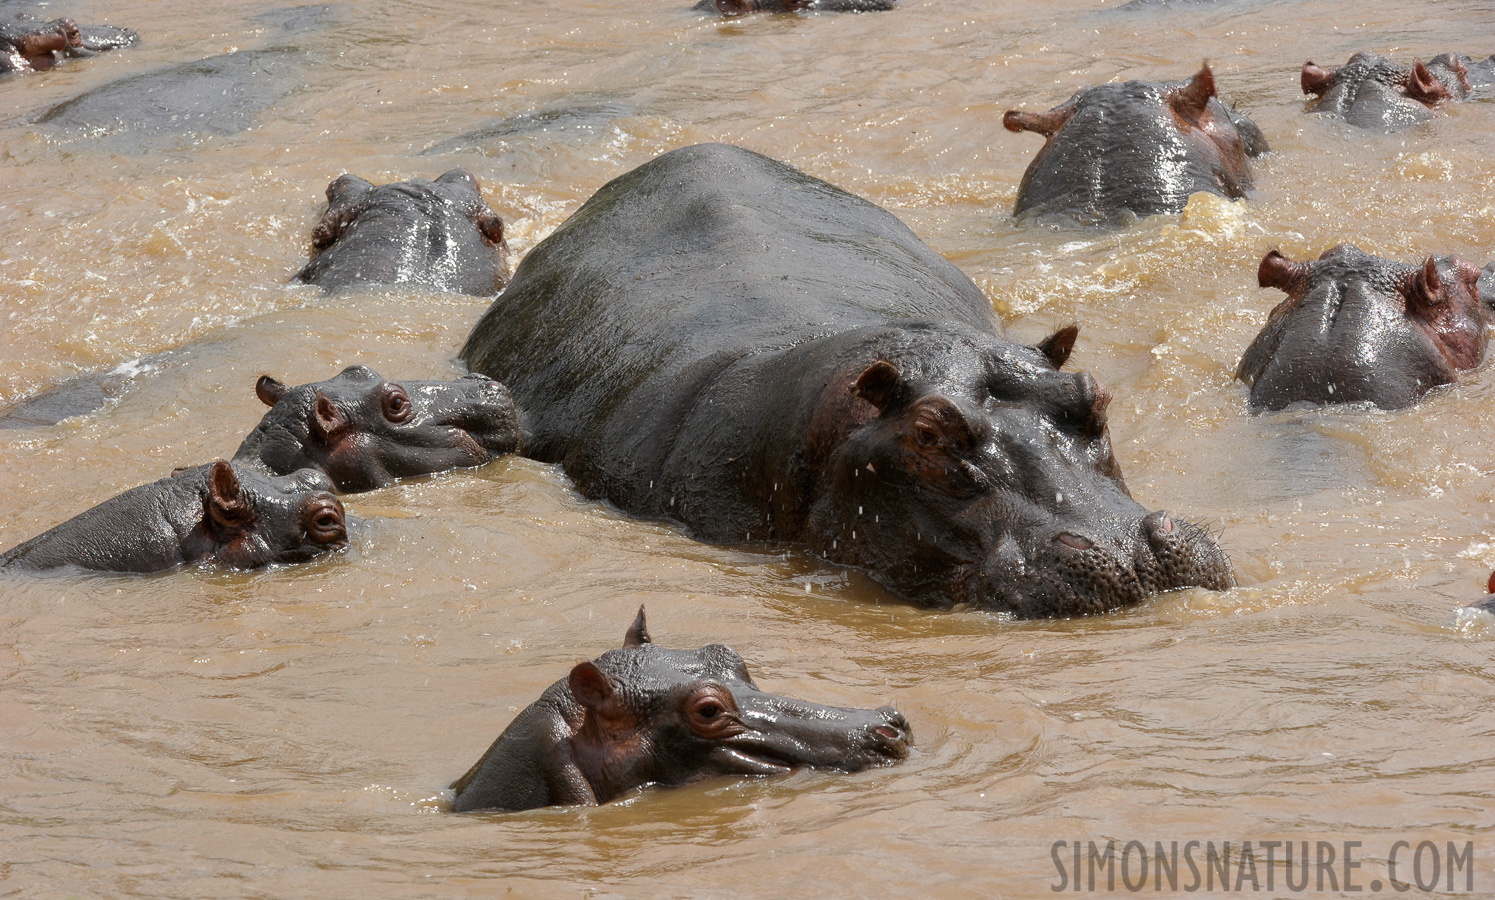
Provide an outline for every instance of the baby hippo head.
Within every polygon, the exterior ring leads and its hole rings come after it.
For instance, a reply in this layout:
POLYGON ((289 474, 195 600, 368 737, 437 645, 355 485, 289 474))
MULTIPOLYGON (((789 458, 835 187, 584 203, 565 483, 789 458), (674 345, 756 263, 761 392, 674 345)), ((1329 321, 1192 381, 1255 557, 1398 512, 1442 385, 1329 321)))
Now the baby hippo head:
POLYGON ((290 387, 267 375, 259 378, 255 392, 270 410, 236 453, 236 459, 254 459, 276 474, 312 467, 325 473, 341 493, 373 490, 399 479, 483 464, 518 449, 519 433, 516 409, 508 389, 485 376, 471 374, 452 381, 390 382, 368 367, 354 365, 330 380, 290 387))
POLYGON ((623 648, 579 664, 522 713, 469 772, 455 783, 454 811, 603 803, 644 784, 683 785, 718 776, 773 775, 804 766, 852 772, 905 759, 913 739, 906 719, 892 708, 866 709, 830 707, 766 693, 754 683, 740 655, 721 644, 690 651, 663 649, 650 642, 642 608, 626 635, 623 648), (558 735, 567 745, 561 753, 554 750, 558 735))
POLYGON ((1294 403, 1322 404, 1368 402, 1387 409, 1409 406, 1431 388, 1455 381, 1457 372, 1477 366, 1483 358, 1490 313, 1480 298, 1478 268, 1453 256, 1430 256, 1420 265, 1405 264, 1366 254, 1351 245, 1339 245, 1323 253, 1316 262, 1292 262, 1274 250, 1263 259, 1258 274, 1260 286, 1281 289, 1288 297, 1271 312, 1267 324, 1245 353, 1236 374, 1251 387, 1250 408, 1277 410, 1294 403))
POLYGON ((282 476, 267 476, 247 467, 237 471, 222 460, 209 466, 204 508, 204 526, 214 537, 216 546, 210 557, 216 563, 233 568, 250 569, 266 565, 302 562, 321 554, 347 546, 348 537, 344 508, 332 491, 332 484, 322 472, 305 469, 282 476))

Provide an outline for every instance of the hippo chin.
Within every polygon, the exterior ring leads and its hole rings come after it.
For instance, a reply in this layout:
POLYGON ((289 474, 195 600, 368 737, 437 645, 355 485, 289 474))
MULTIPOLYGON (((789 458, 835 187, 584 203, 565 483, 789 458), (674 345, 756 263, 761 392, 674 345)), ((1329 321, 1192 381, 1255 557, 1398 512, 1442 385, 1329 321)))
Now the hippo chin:
POLYGON ((1312 111, 1337 116, 1355 127, 1389 133, 1411 127, 1432 117, 1434 109, 1443 103, 1465 100, 1473 90, 1468 57, 1444 53, 1425 64, 1417 59, 1410 65, 1398 63, 1380 54, 1360 51, 1343 66, 1326 70, 1309 61, 1301 69, 1300 82, 1303 92, 1318 97, 1312 111))
POLYGON ((138 35, 132 30, 110 26, 81 26, 69 18, 59 18, 46 23, 21 20, 0 24, 0 73, 25 73, 50 69, 67 59, 88 57, 112 50, 131 46, 138 42, 138 35))
POLYGON ((313 258, 294 278, 333 291, 377 285, 409 285, 479 296, 492 296, 507 283, 508 263, 502 220, 483 200, 479 180, 465 169, 453 169, 433 181, 418 179, 376 186, 351 174, 342 175, 327 187, 328 209, 312 236, 313 258))
POLYGON ((1252 410, 1278 410, 1294 403, 1323 404, 1368 402, 1389 410, 1409 406, 1433 387, 1454 382, 1459 371, 1473 368, 1482 362, 1491 311, 1480 299, 1478 268, 1455 257, 1431 256, 1421 265, 1404 264, 1366 254, 1351 245, 1339 245, 1323 253, 1316 262, 1291 262, 1274 250, 1263 259, 1258 274, 1260 286, 1278 288, 1289 296, 1271 312, 1268 323, 1246 351, 1235 376, 1249 385, 1252 410))
POLYGON ((1084 88, 1064 104, 1042 113, 1007 111, 1002 121, 1008 130, 1041 133, 1047 140, 1024 174, 1013 215, 1060 216, 1084 224, 1121 224, 1135 217, 1181 213, 1190 195, 1201 191, 1232 199, 1243 198, 1254 185, 1249 159, 1270 149, 1259 128, 1246 116, 1228 108, 1217 99, 1213 72, 1207 64, 1189 82, 1129 82, 1084 88))
POLYGON ((740 655, 718 643, 690 652, 657 647, 650 641, 642 607, 621 648, 579 665, 521 712, 468 772, 452 784, 454 813, 481 810, 518 811, 556 805, 595 806, 645 785, 680 786, 720 776, 774 775, 803 766, 852 772, 905 759, 913 739, 906 719, 888 706, 873 710, 827 707, 762 692, 752 680, 740 655))
POLYGON ((68 568, 117 573, 155 573, 188 563, 208 561, 230 568, 251 569, 271 564, 300 562, 347 545, 348 538, 343 508, 324 475, 307 469, 281 478, 221 461, 181 471, 170 477, 133 488, 0 555, 0 569, 34 571, 68 568))
POLYGON ((396 479, 430 474, 454 468, 479 466, 518 449, 519 430, 513 401, 505 386, 476 373, 451 381, 388 381, 366 366, 350 366, 333 379, 289 388, 269 375, 259 378, 255 393, 270 409, 233 457, 236 463, 256 465, 273 474, 286 474, 306 467, 324 473, 339 492, 367 491, 390 484, 396 479))
POLYGON ((1223 589, 1233 584, 1229 560, 1203 529, 1146 510, 1129 496, 1111 447, 1105 418, 1110 394, 1089 375, 1061 372, 1079 330, 1072 325, 1033 347, 1007 342, 981 289, 885 210, 770 158, 725 145, 700 145, 667 153, 606 185, 524 260, 509 287, 474 328, 461 354, 470 366, 508 384, 520 408, 525 456, 561 464, 586 496, 605 498, 633 516, 673 520, 704 541, 799 543, 830 561, 863 567, 891 590, 931 608, 962 603, 1029 616, 1083 615, 1128 606, 1155 592, 1194 586, 1223 589))
POLYGON ((896 8, 897 0, 701 0, 692 8, 698 11, 711 12, 727 17, 733 17, 755 13, 814 12, 818 11, 839 12, 862 12, 885 11, 896 8))

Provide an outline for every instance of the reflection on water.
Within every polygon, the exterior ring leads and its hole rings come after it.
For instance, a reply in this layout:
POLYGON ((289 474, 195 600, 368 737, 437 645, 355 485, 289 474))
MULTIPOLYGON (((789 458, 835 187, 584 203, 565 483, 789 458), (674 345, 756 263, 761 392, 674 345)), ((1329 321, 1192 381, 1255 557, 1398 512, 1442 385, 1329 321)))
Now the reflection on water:
POLYGON ((0 577, 0 886, 24 896, 451 895, 613 893, 796 895, 815 883, 827 894, 1044 895, 1057 878, 1048 851, 1054 840, 1362 839, 1371 876, 1395 839, 1476 840, 1478 886, 1492 882, 1491 630, 1452 609, 1479 596, 1492 564, 1495 385, 1486 366, 1402 413, 1344 409, 1249 417, 1234 366, 1280 296, 1254 286, 1257 263, 1269 249, 1306 259, 1341 241, 1393 259, 1454 252, 1482 264, 1495 256, 1495 103, 1462 103, 1408 133, 1371 136, 1303 112, 1297 68, 1370 48, 1406 59, 1455 49, 1483 57, 1495 14, 1486 4, 1289 2, 977 4, 908 0, 895 13, 710 19, 673 2, 346 3, 281 20, 248 0, 75 2, 66 15, 138 29, 141 46, 0 84, 1 258, 0 405, 72 375, 183 347, 90 416, 0 433, 0 548, 9 546, 125 488, 231 452, 261 413, 251 386, 262 371, 294 384, 329 377, 355 361, 403 378, 445 377, 482 300, 412 291, 330 298, 285 281, 302 265, 328 182, 347 170, 376 183, 470 168, 522 255, 604 182, 671 147, 721 139, 776 156, 890 208, 987 291, 1017 340, 1036 341, 1071 320, 1083 325, 1073 362, 1111 386, 1114 448, 1141 503, 1211 523, 1236 564, 1241 587, 1226 593, 1186 592, 1096 620, 1020 623, 974 613, 927 614, 799 553, 709 547, 579 498, 556 469, 516 459, 347 498, 357 524, 349 553, 302 567, 252 574, 190 569, 158 577, 0 577), (644 793, 605 808, 472 817, 440 816, 444 792, 519 710, 573 665, 612 646, 641 602, 663 646, 734 645, 765 689, 834 705, 895 704, 912 722, 919 746, 904 765, 847 776, 813 773, 644 793), (1177 80, 1212 62, 1223 99, 1253 116, 1273 144, 1246 205, 1199 197, 1187 212, 1108 232, 1015 225, 1007 215, 1035 142, 1000 128, 1005 108, 1049 109, 1083 86, 1113 79, 1177 80), (250 112, 244 131, 194 133, 170 145, 124 146, 22 121, 107 83, 192 60, 286 46, 306 58, 295 83, 250 112))

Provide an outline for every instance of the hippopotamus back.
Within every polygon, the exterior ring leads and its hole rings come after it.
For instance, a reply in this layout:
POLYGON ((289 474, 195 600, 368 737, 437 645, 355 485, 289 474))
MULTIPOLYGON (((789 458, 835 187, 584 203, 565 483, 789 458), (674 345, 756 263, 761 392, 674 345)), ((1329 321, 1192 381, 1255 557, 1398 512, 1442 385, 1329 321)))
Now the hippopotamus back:
POLYGON ((989 301, 969 278, 919 240, 903 223, 882 208, 768 157, 729 145, 705 144, 670 152, 610 182, 523 261, 506 291, 476 326, 461 354, 471 369, 499 377, 515 393, 527 430, 526 454, 552 462, 603 411, 636 392, 664 396, 640 384, 652 378, 669 385, 700 360, 721 367, 750 353, 780 348, 854 327, 916 317, 958 322, 995 335, 1000 329, 989 301))

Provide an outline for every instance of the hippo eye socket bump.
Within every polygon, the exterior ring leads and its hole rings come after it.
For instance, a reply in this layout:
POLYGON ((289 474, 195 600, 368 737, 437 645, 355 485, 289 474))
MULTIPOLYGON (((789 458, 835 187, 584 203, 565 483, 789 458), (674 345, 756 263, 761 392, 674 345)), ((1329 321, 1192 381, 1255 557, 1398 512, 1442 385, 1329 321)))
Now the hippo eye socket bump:
POLYGON ((403 422, 409 420, 414 414, 413 406, 403 389, 393 387, 384 395, 383 408, 385 417, 392 422, 403 422))

